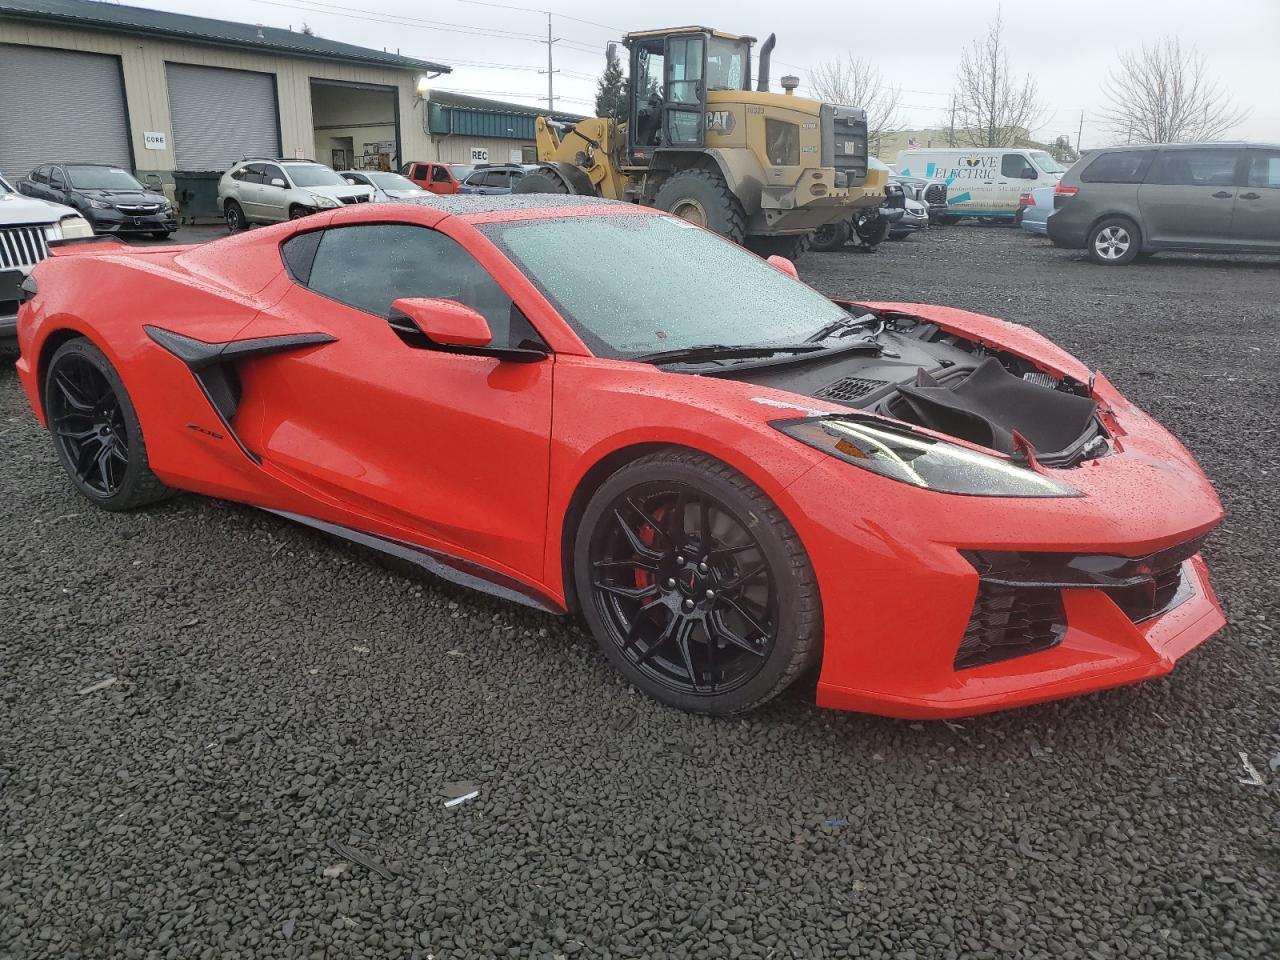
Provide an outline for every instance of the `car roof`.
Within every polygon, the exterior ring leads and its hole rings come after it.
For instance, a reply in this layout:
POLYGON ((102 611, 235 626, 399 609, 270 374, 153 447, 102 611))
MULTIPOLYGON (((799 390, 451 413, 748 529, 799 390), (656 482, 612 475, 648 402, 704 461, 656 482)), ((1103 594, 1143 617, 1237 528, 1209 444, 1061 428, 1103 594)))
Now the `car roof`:
POLYGON ((1094 152, 1098 153, 1118 151, 1145 151, 1165 149, 1213 149, 1217 148, 1236 149, 1248 148, 1280 150, 1280 144, 1274 143, 1239 141, 1224 141, 1216 142, 1191 143, 1139 144, 1123 144, 1093 149, 1086 152, 1094 152))

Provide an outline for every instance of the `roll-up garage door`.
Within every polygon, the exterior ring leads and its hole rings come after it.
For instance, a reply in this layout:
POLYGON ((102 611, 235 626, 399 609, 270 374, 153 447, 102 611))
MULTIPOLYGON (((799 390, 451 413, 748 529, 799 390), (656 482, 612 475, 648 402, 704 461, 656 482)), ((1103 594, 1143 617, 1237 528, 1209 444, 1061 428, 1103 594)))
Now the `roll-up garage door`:
POLYGON ((15 181, 42 163, 73 160, 103 162, 131 168, 129 134, 119 59, 113 56, 51 49, 36 46, 0 44, 0 172, 15 181))
POLYGON ((270 74, 172 63, 167 63, 166 68, 176 165, 180 171, 226 170, 244 156, 277 157, 281 151, 274 77, 270 74))

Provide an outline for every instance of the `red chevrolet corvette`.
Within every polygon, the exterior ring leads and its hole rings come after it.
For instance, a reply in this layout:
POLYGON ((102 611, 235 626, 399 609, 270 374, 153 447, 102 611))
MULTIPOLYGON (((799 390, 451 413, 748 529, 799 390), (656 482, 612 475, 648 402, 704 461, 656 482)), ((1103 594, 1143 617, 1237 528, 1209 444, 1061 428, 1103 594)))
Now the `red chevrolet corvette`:
POLYGON ((104 509, 132 509, 182 489, 244 502, 414 561, 442 576, 550 612, 580 611, 616 668, 653 696, 686 710, 728 714, 761 704, 816 667, 818 704, 901 717, 965 716, 1158 677, 1225 623, 1198 548, 1223 515, 1213 488, 1183 446, 1098 374, 1038 334, 1002 321, 936 305, 832 302, 797 280, 788 261, 764 261, 696 226, 637 206, 575 197, 453 197, 338 210, 192 247, 133 248, 100 242, 65 243, 25 283, 19 323, 21 381, 76 489, 104 509))

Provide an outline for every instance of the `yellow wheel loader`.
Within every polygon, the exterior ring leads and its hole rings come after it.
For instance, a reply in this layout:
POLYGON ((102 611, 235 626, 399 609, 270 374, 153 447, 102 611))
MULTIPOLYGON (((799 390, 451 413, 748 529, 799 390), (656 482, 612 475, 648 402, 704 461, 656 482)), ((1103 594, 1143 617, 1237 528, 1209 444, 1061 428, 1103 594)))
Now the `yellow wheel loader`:
POLYGON ((625 123, 609 117, 587 119, 570 128, 540 116, 535 124, 539 169, 518 180, 515 192, 586 194, 654 206, 709 228, 764 255, 778 253, 794 258, 807 248, 809 233, 829 223, 848 221, 859 209, 880 207, 888 174, 868 171, 867 130, 864 110, 793 96, 798 80, 783 77, 784 94, 769 93, 769 64, 775 38, 771 35, 760 48, 756 89, 750 87, 753 38, 692 26, 630 33, 623 40, 631 59, 625 123))

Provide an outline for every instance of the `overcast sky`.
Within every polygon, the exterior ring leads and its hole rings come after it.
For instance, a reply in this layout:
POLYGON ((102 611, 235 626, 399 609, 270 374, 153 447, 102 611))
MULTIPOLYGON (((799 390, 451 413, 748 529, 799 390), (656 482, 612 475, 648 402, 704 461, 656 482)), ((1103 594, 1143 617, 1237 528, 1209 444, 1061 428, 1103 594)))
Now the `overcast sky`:
MULTIPOLYGON (((751 6, 730 0, 650 0, 639 20, 623 6, 572 0, 429 0, 352 0, 350 7, 333 0, 220 0, 131 0, 135 5, 297 29, 305 22, 320 36, 449 64, 455 71, 433 82, 440 88, 533 104, 545 95, 547 10, 552 11, 557 102, 558 110, 590 113, 606 43, 627 31, 696 23, 761 38, 777 32, 774 77, 788 71, 802 77, 812 65, 851 53, 872 60, 892 83, 901 87, 905 118, 913 126, 941 126, 961 47, 984 30, 1000 3, 996 0, 912 0, 908 3, 801 0, 751 6)), ((1280 0, 1071 0, 1006 2, 1002 6, 1013 71, 1034 74, 1046 108, 1037 139, 1066 134, 1074 141, 1083 110, 1085 146, 1095 146, 1113 139, 1095 120, 1102 103, 1099 87, 1118 51, 1136 48, 1167 33, 1199 47, 1214 74, 1251 116, 1232 133, 1242 139, 1280 141, 1280 97, 1277 93, 1276 68, 1280 37, 1280 0)))

